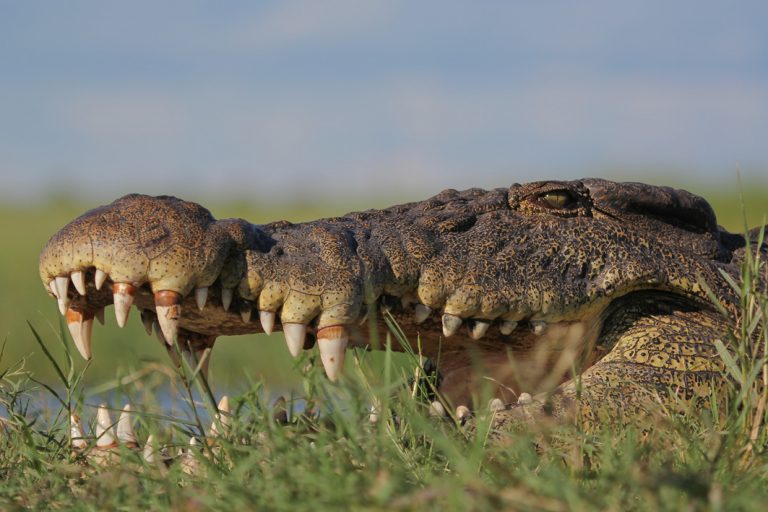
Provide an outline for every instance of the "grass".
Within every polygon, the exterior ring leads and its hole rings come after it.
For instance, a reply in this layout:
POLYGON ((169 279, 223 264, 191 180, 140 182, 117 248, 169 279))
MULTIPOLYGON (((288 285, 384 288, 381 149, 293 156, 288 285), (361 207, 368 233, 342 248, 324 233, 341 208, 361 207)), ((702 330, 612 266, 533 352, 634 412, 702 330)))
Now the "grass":
MULTIPOLYGON (((479 417, 476 433, 467 432, 452 421, 430 418, 426 404, 411 398, 412 389, 403 384, 416 366, 416 357, 384 351, 374 354, 359 352, 349 358, 343 386, 329 385, 315 365, 307 374, 301 371, 307 361, 292 362, 279 336, 222 341, 210 365, 214 390, 230 390, 235 413, 227 436, 216 439, 215 451, 205 447, 195 459, 202 469, 195 475, 184 474, 179 463, 166 472, 125 450, 120 463, 95 471, 86 470, 70 450, 68 416, 74 408, 92 428, 96 405, 104 399, 117 412, 127 400, 134 404, 137 434, 142 441, 151 433, 169 445, 172 454, 186 446, 191 435, 204 439, 215 411, 207 391, 188 381, 193 368, 180 375, 169 370, 163 347, 145 335, 134 312, 127 328, 118 331, 112 319, 95 333, 95 361, 89 367, 73 354, 54 301, 46 296, 36 274, 37 254, 49 235, 83 211, 84 206, 62 203, 35 210, 0 210, 0 230, 7 241, 0 256, 0 417, 0 509, 136 509, 363 509, 680 510, 761 510, 768 497, 768 469, 766 419, 766 363, 768 300, 757 279, 767 271, 758 257, 746 262, 741 281, 734 284, 742 296, 741 314, 735 320, 734 352, 722 352, 731 381, 722 414, 692 412, 681 417, 661 418, 651 437, 632 428, 586 434, 573 425, 550 431, 521 433, 504 445, 487 442, 488 417, 479 417), (272 404, 276 390, 294 389, 289 424, 277 425, 272 404), (379 402, 383 418, 373 426, 368 421, 368 406, 379 402), (321 418, 301 413, 306 401, 323 405, 321 418)), ((217 217, 240 216, 256 222, 283 217, 299 221, 355 208, 287 210, 269 213, 232 205, 211 209, 217 217)), ((732 230, 742 230, 738 196, 700 192, 713 202, 722 224, 732 230)), ((751 188, 745 202, 755 225, 765 214, 765 189, 751 188)), ((398 343, 397 333, 388 333, 387 344, 398 343)))
MULTIPOLYGON (((660 417, 649 435, 632 428, 587 433, 567 424, 554 430, 521 432, 501 443, 489 442, 489 415, 480 414, 471 432, 450 419, 432 419, 424 402, 412 399, 412 389, 404 384, 419 358, 407 353, 408 364, 397 366, 390 347, 403 341, 394 324, 387 335, 381 363, 372 365, 367 352, 353 352, 344 385, 333 385, 321 378, 315 355, 307 352, 294 368, 316 363, 301 373, 302 400, 321 407, 321 416, 296 408, 288 413, 287 425, 275 421, 279 414, 258 382, 232 399, 233 414, 226 434, 187 452, 186 465, 177 462, 170 469, 147 463, 135 453, 124 448, 112 463, 100 468, 84 468, 81 454, 70 453, 68 415, 73 408, 93 423, 94 408, 84 393, 83 374, 90 370, 77 367, 68 343, 44 340, 32 333, 58 381, 56 386, 44 386, 18 361, 0 373, 0 401, 8 413, 0 434, 0 508, 111 510, 125 509, 232 510, 345 510, 349 509, 424 510, 761 510, 768 498, 768 417, 765 406, 768 395, 768 299, 764 286, 768 279, 765 262, 757 252, 746 259, 740 278, 731 283, 741 298, 740 312, 732 321, 734 338, 724 343, 733 350, 721 352, 730 381, 718 411, 690 411, 680 416, 660 417), (44 418, 32 412, 42 392, 53 395, 58 405, 49 408, 44 418), (370 403, 379 403, 380 419, 374 425, 368 421, 370 403), (192 475, 182 468, 197 466, 192 475)), ((172 454, 186 446, 191 435, 204 440, 216 407, 189 365, 178 373, 153 373, 113 390, 113 409, 129 398, 134 403, 137 432, 141 440, 151 433, 168 444, 172 454), (170 417, 156 398, 166 386, 178 392, 182 407, 170 417)))

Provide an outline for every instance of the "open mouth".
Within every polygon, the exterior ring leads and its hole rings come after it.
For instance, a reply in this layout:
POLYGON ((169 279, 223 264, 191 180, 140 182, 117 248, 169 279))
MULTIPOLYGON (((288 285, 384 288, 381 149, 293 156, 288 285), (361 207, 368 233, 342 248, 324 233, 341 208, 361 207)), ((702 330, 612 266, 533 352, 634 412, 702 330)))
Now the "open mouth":
POLYGON ((369 322, 376 321, 380 329, 387 329, 383 317, 388 316, 411 338, 412 349, 434 360, 441 374, 440 391, 448 401, 457 404, 469 404, 483 386, 503 400, 512 402, 522 392, 534 393, 549 390, 592 365, 603 354, 596 345, 606 307, 591 307, 573 315, 578 319, 549 322, 531 316, 517 320, 466 318, 433 311, 408 293, 400 297, 384 295, 363 310, 354 323, 318 328, 317 317, 306 324, 282 322, 281 311, 259 310, 257 304, 218 284, 190 291, 186 296, 173 292, 153 292, 149 283, 138 285, 113 282, 105 272, 92 267, 50 280, 49 286, 66 318, 70 333, 79 352, 86 360, 92 357, 94 319, 103 322, 106 306, 113 305, 117 324, 124 327, 134 306, 148 334, 157 336, 174 358, 173 341, 177 340, 183 352, 194 353, 196 361, 202 359, 203 350, 212 349, 218 336, 225 336, 283 331, 288 349, 294 357, 317 345, 326 374, 331 381, 336 381, 342 373, 346 350, 350 346, 371 348, 369 322))

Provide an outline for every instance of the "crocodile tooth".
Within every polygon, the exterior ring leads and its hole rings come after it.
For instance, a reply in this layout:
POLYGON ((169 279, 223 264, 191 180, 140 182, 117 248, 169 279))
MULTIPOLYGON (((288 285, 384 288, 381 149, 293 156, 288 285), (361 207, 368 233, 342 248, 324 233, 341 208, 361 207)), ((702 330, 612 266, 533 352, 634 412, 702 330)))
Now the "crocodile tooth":
POLYGON ((470 332, 471 338, 474 340, 479 340, 484 337, 488 330, 490 326, 490 322, 482 320, 475 320, 470 332))
POLYGON ((510 335, 516 328, 519 322, 513 321, 508 321, 502 321, 499 327, 499 329, 502 335, 510 335))
POLYGON ((532 404, 533 400, 532 396, 528 393, 524 392, 521 392, 519 396, 517 401, 518 405, 527 405, 532 404))
POLYGON ((547 323, 544 321, 531 321, 531 326, 534 334, 539 335, 543 334, 547 327, 547 323))
POLYGON ((156 312, 160 326, 166 342, 170 346, 172 346, 177 336, 179 320, 181 316, 181 294, 171 290, 164 290, 155 293, 154 297, 156 308, 156 312))
POLYGON ((506 409, 506 408, 502 400, 498 398, 492 398, 494 399, 490 400, 488 408, 492 412, 502 411, 506 409))
POLYGON ((157 452, 155 445, 154 435, 150 434, 146 440, 142 455, 145 461, 151 464, 156 464, 157 460, 156 456, 157 452))
POLYGON ((273 332, 275 320, 275 313, 270 311, 259 311, 259 317, 262 328, 267 335, 269 335, 273 332))
POLYGON ((251 322, 252 309, 251 305, 247 302, 243 302, 240 307, 240 314, 243 322, 247 324, 251 322))
POLYGON ((328 327, 318 330, 317 335, 317 344, 320 352, 320 356, 327 376, 332 382, 336 382, 339 375, 343 370, 346 349, 349 339, 348 329, 342 325, 328 327))
POLYGON ((117 432, 117 438, 119 442, 130 448, 138 448, 138 442, 132 426, 131 415, 131 409, 130 404, 126 404, 123 409, 119 417, 116 428, 117 432))
POLYGON ((424 322, 428 318, 432 312, 432 309, 425 305, 420 303, 417 303, 414 309, 414 320, 416 324, 420 324, 424 322))
POLYGON ((77 271, 71 273, 71 279, 74 286, 78 293, 82 296, 86 295, 85 277, 83 271, 77 271))
POLYGON ((451 314, 445 313, 442 318, 443 333, 445 337, 449 337, 456 333, 456 332, 462 324, 463 320, 459 317, 451 314))
POLYGON ((113 299, 117 324, 121 328, 125 326, 130 310, 134 300, 134 296, 136 292, 136 287, 128 283, 113 283, 113 299))
POLYGON ((208 287, 200 287, 195 289, 195 298, 198 309, 201 311, 203 310, 206 304, 208 295, 208 287))
POLYGON ((229 399, 227 395, 224 395, 220 400, 217 406, 219 412, 215 415, 215 419, 211 424, 209 431, 209 437, 215 437, 219 436, 227 431, 230 425, 231 420, 229 399), (220 433, 217 423, 221 425, 222 433, 220 433))
POLYGON ((471 415, 471 411, 467 406, 463 405, 459 405, 456 409, 456 417, 462 425, 471 415))
POLYGON ((156 315, 150 310, 141 310, 141 317, 142 323, 147 334, 147 335, 151 335, 156 318, 156 315))
POLYGON ((442 403, 438 400, 431 402, 429 412, 430 416, 439 418, 443 418, 447 415, 446 411, 442 403))
POLYGON ((54 277, 49 283, 48 287, 52 294, 58 299, 58 292, 56 286, 56 280, 54 277))
POLYGON ((381 403, 378 398, 374 398, 369 408, 369 412, 368 419, 369 423, 373 424, 377 423, 380 417, 381 407, 381 403))
POLYGON ((94 315, 90 313, 68 309, 66 313, 66 319, 69 331, 75 345, 82 357, 86 360, 91 359, 92 331, 94 315))
POLYGON ((84 313, 82 317, 80 333, 81 337, 82 348, 79 350, 85 359, 90 359, 91 355, 93 325, 94 315, 89 313, 84 313))
POLYGON ((73 449, 80 450, 87 448, 87 442, 84 435, 82 426, 81 421, 78 415, 73 412, 70 416, 70 434, 71 442, 73 449))
POLYGON ((228 311, 230 307, 233 297, 233 288, 222 288, 221 293, 221 300, 224 311, 228 311))
POLYGON ((94 282, 96 290, 100 290, 106 280, 107 276, 107 274, 103 271, 102 270, 97 268, 95 271, 94 282))
POLYGON ((189 475, 195 475, 199 473, 200 462, 195 454, 199 452, 199 441, 194 437, 190 437, 188 448, 181 458, 180 467, 182 472, 189 475))
POLYGON ((97 413, 96 430, 97 442, 97 447, 101 449, 107 449, 116 447, 117 445, 113 431, 112 432, 113 424, 110 415, 104 404, 99 406, 97 413))
POLYGON ((59 308, 62 315, 65 315, 70 303, 70 300, 68 296, 69 277, 65 276, 61 276, 55 278, 58 302, 59 308))
POLYGON ((105 325, 105 308, 103 307, 98 309, 97 309, 95 313, 95 317, 99 322, 101 325, 105 325))
POLYGON ((223 395, 217 405, 217 410, 218 408, 219 413, 230 414, 231 410, 228 395, 223 395))
POLYGON ((307 331, 307 327, 305 324, 297 323, 285 323, 283 326, 284 337, 290 353, 294 358, 298 356, 303 348, 307 331))

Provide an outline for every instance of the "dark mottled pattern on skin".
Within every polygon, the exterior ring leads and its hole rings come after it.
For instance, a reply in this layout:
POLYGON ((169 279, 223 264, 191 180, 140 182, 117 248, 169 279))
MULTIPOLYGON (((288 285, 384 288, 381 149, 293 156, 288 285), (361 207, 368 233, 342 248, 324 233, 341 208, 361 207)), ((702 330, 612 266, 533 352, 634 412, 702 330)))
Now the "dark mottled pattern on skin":
POLYGON ((84 298, 70 290, 74 309, 95 310, 113 302, 109 285, 97 292, 93 286, 94 266, 110 274, 109 283, 128 282, 140 287, 134 304, 142 310, 155 310, 151 291, 172 290, 183 295, 181 330, 205 336, 207 346, 217 336, 261 331, 257 321, 245 322, 240 313, 252 310, 277 312, 278 322, 309 324, 310 333, 327 326, 346 325, 352 331, 352 344, 367 345, 368 327, 358 325, 370 304, 385 305, 413 342, 420 335, 425 355, 438 361, 444 379, 442 388, 454 405, 473 400, 482 384, 511 402, 519 391, 537 393, 555 416, 578 412, 587 424, 598 421, 595 402, 629 415, 642 411, 648 396, 664 395, 673 387, 681 397, 693 398, 718 379, 719 364, 712 342, 726 337, 728 326, 714 311, 701 284, 702 280, 729 309, 735 308, 735 297, 720 271, 736 277, 744 249, 743 237, 722 231, 708 202, 685 191, 639 184, 586 179, 572 182, 538 182, 490 190, 445 191, 424 201, 299 224, 281 222, 256 226, 241 220, 216 220, 201 206, 171 197, 128 196, 86 213, 62 229, 47 243, 39 262, 43 283, 80 269, 86 272, 89 293, 84 298), (465 323, 454 336, 444 338, 440 318, 443 312, 463 318, 465 323), (208 305, 201 313, 195 305, 194 288, 210 287, 208 305), (434 311, 421 325, 414 322, 413 307, 418 301, 434 311), (225 312, 221 305, 221 289, 234 289, 234 306, 225 312), (471 339, 470 330, 481 320, 492 324, 480 340, 471 339), (577 364, 584 391, 577 396, 571 370, 577 364), (509 336, 498 330, 503 321, 518 323, 509 336))

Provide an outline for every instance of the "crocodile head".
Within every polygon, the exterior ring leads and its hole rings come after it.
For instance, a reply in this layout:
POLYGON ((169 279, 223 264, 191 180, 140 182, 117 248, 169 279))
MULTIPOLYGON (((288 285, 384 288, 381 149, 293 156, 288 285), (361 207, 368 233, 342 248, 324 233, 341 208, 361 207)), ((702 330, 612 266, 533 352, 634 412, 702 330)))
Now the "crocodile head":
POLYGON ((196 352, 212 346, 218 336, 283 330, 289 349, 294 355, 317 344, 327 375, 334 381, 339 375, 347 345, 381 346, 369 338, 369 322, 391 314, 415 349, 438 363, 442 377, 441 389, 455 403, 466 402, 485 383, 499 395, 556 387, 599 363, 631 328, 620 327, 624 312, 673 297, 681 310, 704 311, 710 302, 702 282, 726 305, 735 301, 720 271, 732 274, 744 240, 721 230, 707 201, 685 191, 634 183, 618 183, 597 179, 545 181, 489 190, 446 190, 428 200, 298 224, 283 221, 256 225, 239 219, 216 220, 204 207, 169 196, 129 195, 90 211, 65 226, 49 240, 40 257, 40 278, 65 315, 82 356, 91 358, 91 325, 106 305, 114 304, 118 323, 124 325, 131 306, 136 306, 149 329, 154 323, 164 339, 196 352))

